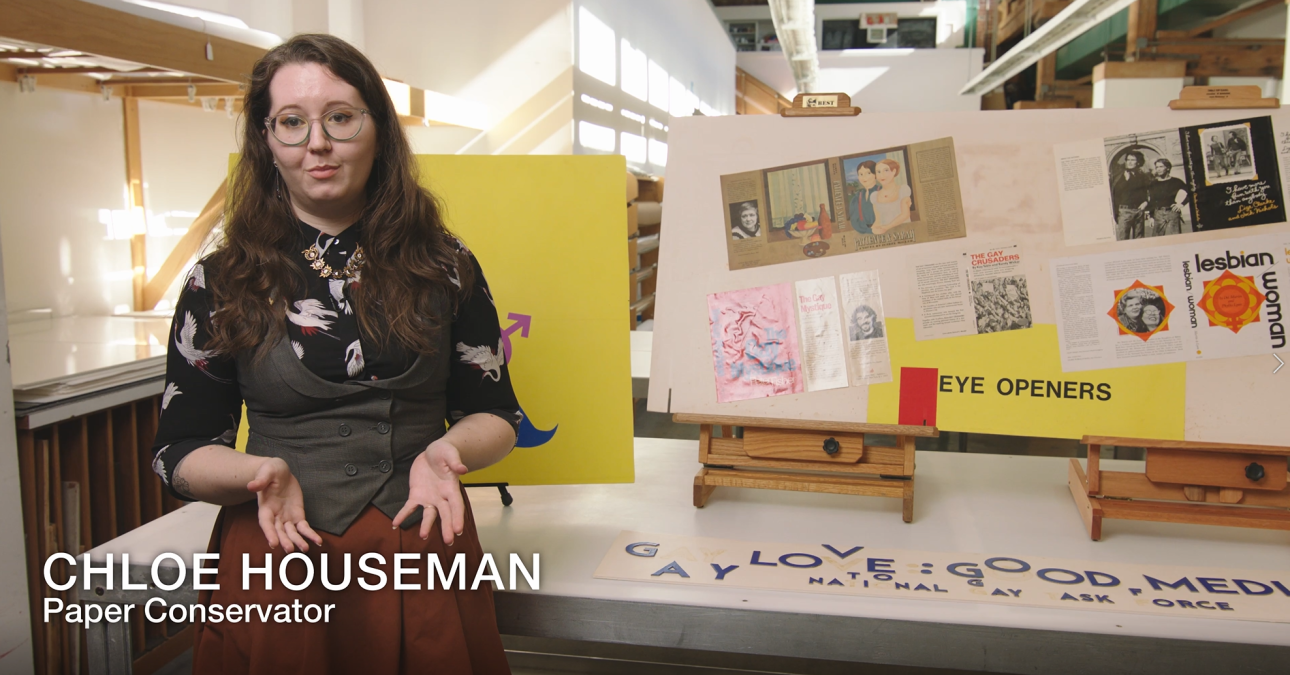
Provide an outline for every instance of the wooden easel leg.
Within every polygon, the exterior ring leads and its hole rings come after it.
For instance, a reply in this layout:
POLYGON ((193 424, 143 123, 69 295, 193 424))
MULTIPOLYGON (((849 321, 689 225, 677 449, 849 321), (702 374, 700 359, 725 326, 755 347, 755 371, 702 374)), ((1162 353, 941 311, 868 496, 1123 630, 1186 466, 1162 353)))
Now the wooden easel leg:
POLYGON ((715 489, 715 486, 706 485, 705 478, 708 472, 708 468, 702 468, 695 477, 694 484, 693 503, 696 508, 702 508, 715 489))
POLYGON ((905 482, 903 489, 903 495, 902 518, 905 523, 911 523, 913 519, 914 497, 914 480, 912 477, 905 482))

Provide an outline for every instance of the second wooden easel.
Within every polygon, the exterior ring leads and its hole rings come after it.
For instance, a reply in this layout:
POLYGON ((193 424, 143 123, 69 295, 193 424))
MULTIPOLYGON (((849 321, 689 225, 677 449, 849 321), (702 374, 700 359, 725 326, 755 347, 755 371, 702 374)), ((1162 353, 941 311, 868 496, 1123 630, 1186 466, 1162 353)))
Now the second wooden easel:
POLYGON ((674 414, 674 422, 700 425, 699 461, 704 465, 694 479, 694 506, 703 507, 716 487, 740 487, 897 498, 902 500, 902 519, 912 523, 913 511, 915 460, 915 437, 936 437, 939 431, 934 427, 678 414, 674 414), (868 445, 866 435, 895 437, 895 445, 868 445), (738 438, 732 433, 735 426, 743 426, 742 438, 738 438))

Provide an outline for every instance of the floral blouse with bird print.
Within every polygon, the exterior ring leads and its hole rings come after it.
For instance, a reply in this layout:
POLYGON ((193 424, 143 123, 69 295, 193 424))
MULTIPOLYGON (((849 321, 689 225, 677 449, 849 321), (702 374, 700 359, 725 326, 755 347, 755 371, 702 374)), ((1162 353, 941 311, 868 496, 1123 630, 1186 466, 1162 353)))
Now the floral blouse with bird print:
MULTIPOLYGON (((196 449, 213 443, 234 447, 242 406, 234 359, 213 354, 204 347, 209 338, 206 322, 214 309, 212 299, 201 260, 193 266, 178 300, 172 325, 158 433, 153 447, 153 469, 168 487, 181 460, 196 449)), ((364 379, 388 379, 408 370, 417 356, 394 344, 383 349, 362 337, 350 294, 352 284, 361 283, 359 275, 351 279, 324 279, 301 254, 296 257, 307 281, 304 297, 286 304, 287 338, 300 361, 318 377, 335 382, 364 379)), ((460 304, 451 324, 452 357, 447 392, 450 424, 473 413, 488 413, 501 417, 518 430, 522 415, 508 374, 497 311, 478 262, 458 239, 458 251, 464 253, 474 267, 474 286, 460 304)), ((344 269, 360 239, 361 221, 333 237, 300 222, 299 251, 316 244, 325 263, 335 270, 344 269)), ((459 273, 450 269, 450 279, 458 285, 459 273)), ((190 499, 172 488, 177 497, 190 499)))

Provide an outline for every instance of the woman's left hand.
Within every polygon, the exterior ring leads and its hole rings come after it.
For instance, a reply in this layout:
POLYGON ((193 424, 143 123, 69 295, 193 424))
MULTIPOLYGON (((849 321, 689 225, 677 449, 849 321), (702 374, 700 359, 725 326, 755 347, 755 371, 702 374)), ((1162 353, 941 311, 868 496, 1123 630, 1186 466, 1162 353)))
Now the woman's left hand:
POLYGON ((432 443, 414 461, 410 471, 409 499, 393 520, 393 526, 397 527, 419 507, 423 508, 420 537, 427 540, 436 517, 440 520, 444 543, 451 546, 456 535, 460 535, 464 527, 465 508, 460 489, 459 476, 468 472, 468 468, 462 463, 458 449, 447 441, 441 439, 432 443))

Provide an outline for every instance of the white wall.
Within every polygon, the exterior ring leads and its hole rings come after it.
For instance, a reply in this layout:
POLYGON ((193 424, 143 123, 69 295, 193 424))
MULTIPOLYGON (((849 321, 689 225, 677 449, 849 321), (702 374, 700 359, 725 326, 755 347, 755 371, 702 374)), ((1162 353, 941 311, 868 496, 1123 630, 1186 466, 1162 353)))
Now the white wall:
POLYGON ((1214 38, 1225 39, 1284 39, 1286 31, 1287 8, 1285 4, 1279 4, 1258 13, 1216 28, 1213 32, 1214 38))
MULTIPOLYGON (((15 83, 0 83, 0 114, 24 133, 0 134, 0 155, 7 159, 0 167, 0 237, 3 241, 6 297, 10 313, 50 307, 55 315, 107 315, 130 307, 132 300, 131 260, 127 224, 122 101, 117 97, 105 103, 99 96, 40 87, 32 94, 20 94, 15 83), (116 228, 104 223, 104 213, 121 225, 116 228)), ((206 113, 197 108, 142 100, 140 107, 142 158, 149 237, 147 257, 150 277, 168 254, 193 218, 185 214, 200 211, 227 172, 228 153, 236 151, 233 121, 222 112, 206 113)), ((172 302, 177 292, 177 284, 167 296, 172 302)))
MULTIPOLYGON (((822 33, 824 20, 854 19, 858 21, 861 13, 895 12, 899 17, 934 17, 938 18, 937 35, 937 47, 950 49, 963 46, 968 6, 964 0, 939 0, 935 2, 857 3, 815 5, 816 31, 817 39, 822 33)), ((721 21, 760 19, 770 20, 769 6, 756 6, 740 6, 716 8, 715 12, 721 21)))
MULTIPOLYGON (((958 92, 966 82, 981 71, 985 51, 978 49, 861 49, 819 52, 818 92, 847 92, 852 98, 852 102, 866 112, 924 112, 980 109, 980 98, 975 96, 960 96, 958 92)), ((797 93, 792 73, 782 52, 740 52, 737 56, 737 65, 790 99, 797 93)))
POLYGON ((105 241, 107 228, 99 222, 99 211, 125 209, 125 178, 122 104, 119 98, 106 102, 94 95, 59 91, 37 85, 35 93, 20 94, 15 83, 0 82, 0 116, 22 133, 0 133, 0 211, 0 238, 4 243, 4 276, 9 312, 51 307, 55 315, 111 315, 114 305, 130 302, 131 292, 129 241, 105 241))
MULTIPOLYGON (((147 266, 149 279, 155 274, 194 218, 207 202, 228 173, 229 155, 238 151, 238 120, 227 116, 223 110, 207 113, 200 108, 153 101, 140 101, 140 116, 142 159, 145 181, 145 205, 148 212, 147 266)), ((177 297, 183 274, 171 284, 161 308, 170 307, 177 297)), ((131 302, 129 296, 121 302, 131 302)))
POLYGON ((366 53, 384 75, 417 87, 457 97, 483 108, 478 130, 444 127, 408 130, 417 153, 566 153, 571 150, 570 103, 572 92, 572 20, 569 0, 474 0, 466 3, 453 0, 365 0, 366 53))
MULTIPOLYGON (((715 114, 734 114, 735 52, 721 23, 706 0, 654 0, 648 3, 626 2, 619 0, 579 0, 573 4, 584 9, 614 32, 614 83, 603 82, 578 70, 574 77, 574 124, 584 121, 613 129, 620 140, 622 131, 666 144, 666 130, 649 125, 650 118, 666 128, 670 114, 692 115, 694 104, 674 105, 672 86, 669 82, 669 110, 639 99, 623 91, 623 40, 661 67, 676 84, 715 114), (582 100, 584 94, 611 106, 613 110, 605 110, 582 100), (646 118, 645 123, 623 116, 623 109, 646 118)), ((653 156, 644 161, 628 161, 633 169, 663 174, 666 165, 653 156)), ((577 39, 581 15, 575 8, 575 57, 582 65, 581 42, 577 39)), ((595 153, 604 152, 583 147, 580 139, 573 147, 576 153, 595 153)), ((622 153, 621 143, 613 151, 622 153)))

